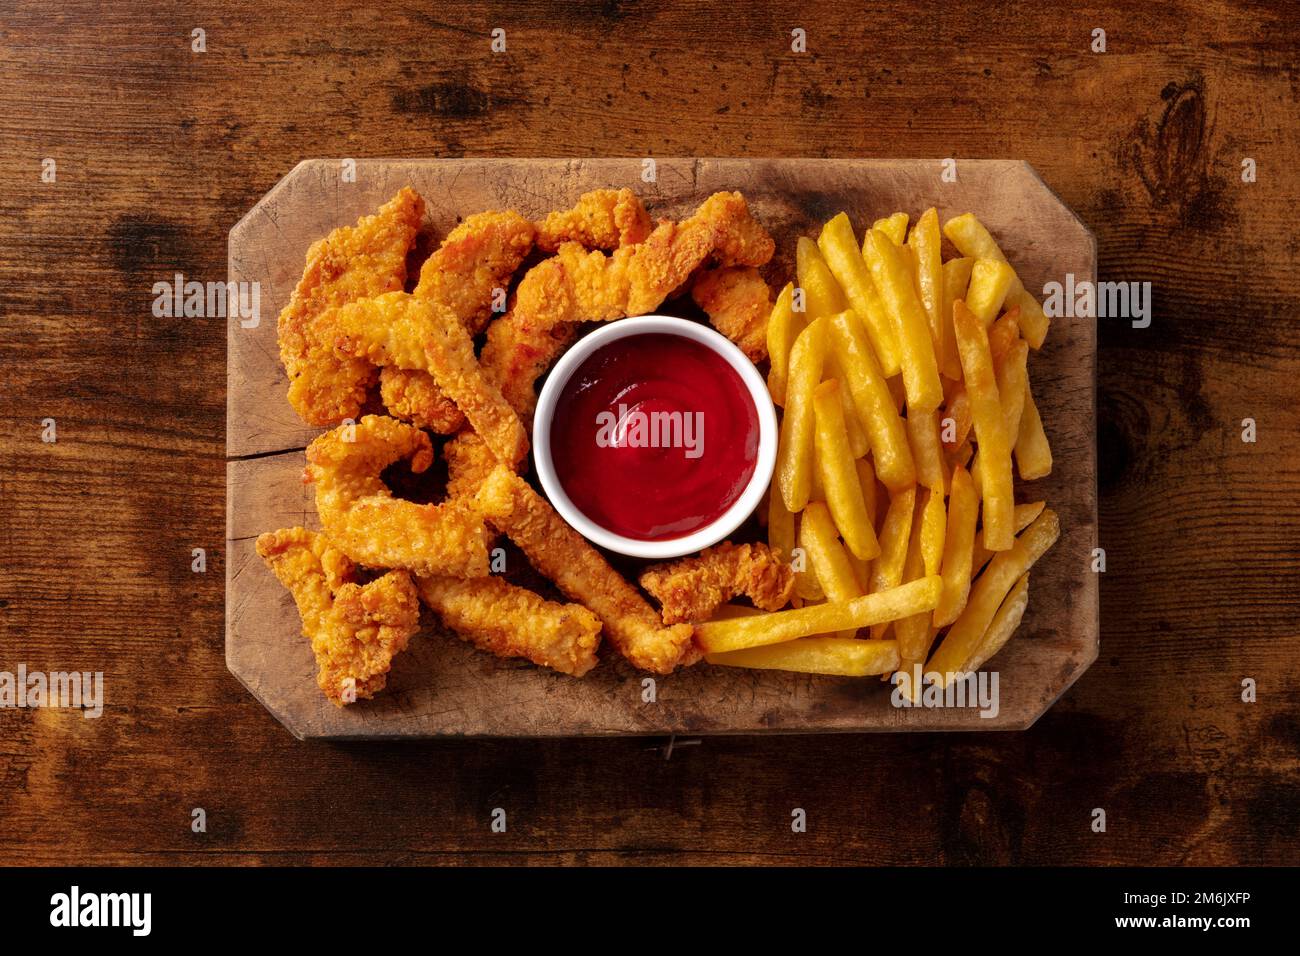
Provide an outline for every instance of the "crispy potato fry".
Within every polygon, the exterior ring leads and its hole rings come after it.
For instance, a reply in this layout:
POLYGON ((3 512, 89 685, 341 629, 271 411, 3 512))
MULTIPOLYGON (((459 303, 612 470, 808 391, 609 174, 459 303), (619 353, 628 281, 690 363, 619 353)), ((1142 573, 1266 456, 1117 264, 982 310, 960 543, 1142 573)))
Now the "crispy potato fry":
POLYGON ((926 575, 939 575, 946 536, 946 513, 944 493, 933 490, 926 490, 924 497, 924 503, 920 510, 922 531, 921 536, 922 552, 926 575))
POLYGON ((920 216, 912 228, 907 241, 915 256, 915 275, 917 288, 929 322, 934 349, 942 373, 946 338, 951 338, 952 332, 945 333, 949 323, 945 321, 943 310, 944 287, 941 254, 942 239, 936 210, 932 206, 920 216))
POLYGON ((971 581, 978 502, 970 475, 963 467, 957 466, 951 480, 946 532, 940 573, 943 583, 941 598, 933 616, 934 626, 943 627, 954 622, 966 603, 971 581))
MULTIPOLYGON (((889 216, 876 220, 871 228, 885 233, 896 246, 903 246, 909 220, 908 214, 904 212, 897 212, 889 216)), ((864 238, 863 251, 864 257, 866 252, 866 243, 864 238)))
POLYGON ((999 361, 995 360, 995 374, 1006 423, 1006 433, 1013 442, 1018 435, 1024 407, 1028 380, 1027 373, 1028 343, 1019 339, 999 361))
MULTIPOLYGON (((909 671, 913 665, 923 662, 929 650, 928 640, 932 612, 924 611, 901 619, 893 623, 895 636, 899 645, 900 668, 909 671)), ((902 575, 903 583, 919 580, 925 577, 923 545, 924 505, 918 502, 918 510, 913 519, 902 575)), ((922 498, 929 492, 922 492, 922 498)))
POLYGON ((951 399, 947 404, 940 422, 940 435, 946 450, 953 451, 967 441, 973 422, 969 397, 963 383, 957 383, 951 399), (950 419, 952 424, 950 430, 947 426, 950 419), (945 440, 950 434, 952 441, 945 440))
MULTIPOLYGON (((1034 502, 1016 505, 1014 513, 1014 526, 1017 535, 1034 521, 1045 508, 1045 501, 1034 502)), ((975 535, 972 550, 971 577, 977 576, 995 553, 984 546, 982 529, 975 535)))
POLYGON ((767 328, 767 341, 770 363, 768 382, 769 391, 775 404, 784 406, 790 354, 794 341, 806 325, 804 316, 794 313, 792 307, 793 283, 787 283, 778 296, 771 313, 767 328))
POLYGON ((940 437, 939 412, 910 411, 905 421, 916 470, 918 482, 925 487, 938 490, 941 495, 945 492, 947 481, 940 437))
POLYGON ((940 362, 941 373, 948 379, 959 380, 962 374, 955 336, 952 330, 951 322, 953 301, 966 298, 972 268, 975 260, 969 256, 947 260, 942 266, 942 277, 943 293, 941 305, 945 335, 940 362))
MULTIPOLYGON (((984 226, 971 214, 967 213, 956 217, 944 225, 943 232, 965 257, 1006 260, 1005 255, 984 226)), ((1021 324, 1024 336, 1034 350, 1042 347, 1050 324, 1037 298, 1027 291, 1019 278, 1015 277, 1007 291, 1005 298, 1008 304, 1021 307, 1022 314, 1021 324)))
POLYGON ((1018 580, 1002 603, 989 626, 978 648, 973 655, 966 669, 973 672, 978 670, 1006 644, 1019 626, 1028 603, 1028 588, 1029 576, 1027 572, 1018 580))
MULTIPOLYGON (((878 540, 881 551, 873 564, 870 593, 881 592, 897 586, 901 582, 915 508, 916 492, 914 486, 892 495, 878 540)), ((873 632, 873 637, 879 639, 886 629, 882 623, 873 632)))
POLYGON ((872 641, 826 637, 809 637, 781 643, 707 655, 705 659, 709 664, 747 668, 783 670, 803 673, 858 677, 889 673, 898 668, 898 649, 895 641, 872 641))
POLYGON ((1009 350, 1013 343, 1019 339, 1018 315, 1019 309, 1010 309, 992 323, 988 330, 990 349, 995 365, 1009 350))
POLYGON ((866 259, 873 279, 887 310, 894 318, 897 327, 899 356, 909 410, 932 411, 940 405, 943 397, 937 362, 927 320, 908 270, 904 266, 898 249, 884 232, 873 230, 868 234, 866 259))
POLYGON ((863 323, 877 359, 885 374, 892 375, 899 371, 901 358, 895 325, 870 274, 866 263, 858 251, 852 227, 846 214, 841 213, 824 225, 818 240, 818 244, 830 269, 844 290, 849 304, 863 323))
MULTIPOLYGON (((829 601, 842 602, 861 596, 863 591, 849 558, 849 553, 841 543, 827 507, 822 502, 811 502, 802 515, 801 529, 802 539, 808 554, 808 560, 815 569, 829 601)), ((856 631, 839 632, 839 637, 854 638, 856 631)))
POLYGON ((887 487, 897 491, 912 486, 916 480, 916 472, 904 425, 874 356, 861 322, 853 311, 845 311, 830 319, 830 334, 837 359, 845 374, 844 383, 852 395, 861 423, 868 436, 875 462, 875 473, 887 487))
POLYGON ((927 672, 937 672, 939 686, 946 686, 951 676, 965 671, 978 650, 998 609, 1015 583, 1059 538, 1059 521, 1052 509, 1047 509, 1014 541, 1012 548, 995 555, 989 566, 973 585, 968 603, 946 635, 927 666, 927 672))
POLYGON ((984 326, 959 299, 954 305, 954 325, 968 393, 970 397, 976 440, 979 446, 979 486, 983 504, 983 522, 988 545, 994 550, 1004 550, 1011 547, 1013 536, 1012 526, 1014 502, 1010 447, 984 326))
POLYGON ((1015 275, 1009 264, 1001 259, 976 259, 973 267, 965 300, 968 307, 986 327, 990 325, 1002 306, 1015 275))
POLYGON ((793 557, 792 564, 795 570, 795 596, 806 602, 817 602, 824 601, 826 596, 809 557, 809 548, 805 541, 802 512, 797 517, 797 529, 799 554, 793 557))
POLYGON ((847 602, 834 602, 733 620, 706 622, 696 627, 695 640, 706 652, 712 654, 789 641, 810 636, 851 629, 855 630, 934 609, 942 586, 939 577, 928 577, 888 590, 862 596, 847 602))
POLYGON ((834 378, 841 382, 839 393, 850 450, 855 459, 865 456, 870 450, 870 440, 863 426, 850 390, 847 385, 847 376, 838 356, 828 341, 828 347, 824 377, 828 379, 834 378))
POLYGON ((1052 454, 1037 407, 1032 395, 1032 389, 1026 379, 1023 409, 1018 433, 1015 440, 1015 455, 1020 477, 1025 480, 1033 480, 1050 474, 1052 466, 1052 454))
POLYGON ((791 560, 796 542, 795 515, 786 508, 778 483, 774 480, 769 488, 768 517, 768 545, 787 562, 791 560))
MULTIPOLYGON (((817 386, 814 398, 816 425, 815 455, 822 479, 829 511, 846 544, 857 558, 867 560, 876 557, 880 551, 874 532, 872 516, 867 512, 854 457, 850 450, 844 424, 843 409, 839 398, 840 386, 838 380, 832 379, 817 386)), ((818 575, 829 595, 834 598, 819 570, 818 575)))
POLYGON ((827 319, 819 318, 814 320, 798 336, 791 351, 785 410, 778 447, 777 475, 787 509, 793 512, 801 511, 811 497, 814 465, 813 456, 815 426, 813 392, 821 380, 827 344, 827 319))
POLYGON ((796 256, 796 270, 799 286, 803 290, 806 315, 809 320, 841 311, 848 306, 843 292, 828 266, 816 243, 806 237, 800 237, 797 243, 796 256))
POLYGON ((863 457, 855 463, 867 512, 872 521, 874 529, 878 512, 878 496, 877 491, 878 481, 870 461, 863 457))

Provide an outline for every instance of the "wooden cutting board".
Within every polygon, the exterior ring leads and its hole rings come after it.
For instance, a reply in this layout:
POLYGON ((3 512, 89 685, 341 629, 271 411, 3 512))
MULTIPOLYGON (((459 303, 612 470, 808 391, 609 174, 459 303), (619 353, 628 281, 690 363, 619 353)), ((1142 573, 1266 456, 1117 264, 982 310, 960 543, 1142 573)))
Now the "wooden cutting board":
POLYGON ((1097 542, 1095 420, 1096 320, 1056 319, 1044 349, 1029 358, 1034 390, 1055 455, 1052 476, 1017 488, 1019 501, 1045 498, 1061 517, 1062 538, 1033 570, 1030 606, 1017 636, 992 662, 999 674, 1000 713, 981 719, 976 709, 897 709, 890 705, 890 686, 877 681, 697 666, 654 678, 653 701, 647 703, 647 678, 605 648, 600 666, 580 680, 477 651, 439 627, 424 630, 395 662, 387 688, 378 698, 338 709, 318 692, 313 658, 291 598, 256 556, 253 541, 262 532, 296 524, 318 528, 312 495, 301 483, 304 447, 320 430, 305 426, 290 408, 276 341, 276 318, 299 278, 310 242, 373 211, 403 186, 412 185, 427 200, 427 227, 438 240, 465 215, 491 208, 513 208, 533 218, 570 204, 589 188, 631 186, 655 217, 682 218, 715 190, 740 190, 777 242, 777 254, 766 275, 775 289, 792 277, 796 237, 817 234, 823 221, 845 209, 857 228, 899 209, 914 216, 933 204, 943 220, 970 210, 987 225, 1031 291, 1066 275, 1096 280, 1096 242, 1089 231, 1023 161, 963 160, 955 182, 943 182, 939 160, 657 159, 654 182, 643 181, 643 159, 357 160, 352 182, 341 160, 309 160, 292 170, 230 231, 229 280, 260 283, 260 323, 250 328, 228 318, 228 483, 226 647, 228 668, 298 738, 370 738, 1025 729, 1095 660, 1098 652, 1098 582, 1089 565, 1097 542))

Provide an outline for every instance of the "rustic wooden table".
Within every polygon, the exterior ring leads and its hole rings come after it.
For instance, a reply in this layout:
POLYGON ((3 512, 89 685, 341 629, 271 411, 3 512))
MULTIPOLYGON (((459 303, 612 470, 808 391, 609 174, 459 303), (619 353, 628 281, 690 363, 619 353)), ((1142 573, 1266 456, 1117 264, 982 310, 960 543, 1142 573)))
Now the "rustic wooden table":
POLYGON ((411 3, 391 10, 240 2, 219 4, 4 5, 0 33, 0 668, 104 670, 109 704, 98 721, 60 710, 0 710, 0 863, 1300 863, 1300 697, 1290 665, 1300 654, 1299 453, 1300 301, 1293 274, 1300 249, 1291 212, 1300 198, 1296 8, 1214 2, 1058 13, 1036 8, 764 4, 746 21, 701 3, 476 3, 454 12, 411 3), (297 743, 228 673, 223 660, 225 320, 153 317, 151 287, 178 272, 201 280, 225 278, 227 230, 273 183, 305 156, 666 155, 1011 157, 1028 159, 1099 237, 1101 279, 1153 282, 1156 314, 1148 329, 1102 320, 1099 359, 1102 581, 1102 658, 1031 731, 1013 734, 646 739, 328 745, 297 743), (207 573, 192 572, 192 548, 207 549, 207 573), (40 441, 44 418, 56 419, 58 443, 40 441), (807 833, 791 832, 792 809, 807 811, 807 833), (791 52, 793 29, 807 30, 807 52, 791 52), (492 833, 491 812, 506 809, 508 831, 492 833), (1257 702, 1241 702, 1243 679, 1257 681, 1257 702), (1092 831, 1093 808, 1106 810, 1107 832, 1092 831), (1256 421, 1257 442, 1242 442, 1244 418, 1256 421), (506 52, 491 51, 493 29, 505 30, 506 52), (194 808, 206 811, 206 833, 192 830, 194 808))

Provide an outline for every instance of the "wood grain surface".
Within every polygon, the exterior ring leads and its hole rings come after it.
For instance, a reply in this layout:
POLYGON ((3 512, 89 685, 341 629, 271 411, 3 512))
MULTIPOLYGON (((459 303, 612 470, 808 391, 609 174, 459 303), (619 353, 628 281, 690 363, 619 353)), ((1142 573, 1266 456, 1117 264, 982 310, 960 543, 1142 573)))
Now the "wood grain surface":
POLYGON ((766 269, 773 289, 793 278, 795 243, 841 209, 862 225, 898 209, 938 208, 941 221, 968 210, 978 213, 1031 289, 1069 273, 1088 281, 1096 271, 1096 243, 1091 234, 1023 161, 967 160, 956 183, 944 182, 935 160, 876 160, 664 158, 657 161, 655 183, 643 183, 640 160, 377 160, 356 163, 345 182, 339 160, 305 160, 269 192, 230 232, 230 281, 259 285, 264 322, 228 318, 227 435, 228 483, 226 656, 229 669, 298 737, 310 739, 702 733, 1023 729, 1031 725, 1098 655, 1097 576, 1088 568, 1096 538, 1095 378, 1096 319, 1061 318, 1031 364, 1035 393, 1055 450, 1052 476, 1019 486, 1020 500, 1047 500, 1061 517, 1062 538, 1034 569, 1032 601, 1019 637, 998 656, 999 705, 995 714, 974 707, 900 710, 890 704, 891 687, 883 682, 698 665, 657 679, 654 702, 643 701, 643 674, 624 664, 607 645, 601 666, 581 681, 475 652, 433 622, 396 663, 386 693, 341 710, 326 700, 316 686, 312 656, 291 597, 253 553, 257 533, 315 521, 314 501, 304 502, 302 446, 322 429, 306 429, 286 400, 287 377, 279 361, 274 317, 288 301, 311 242, 373 210, 406 185, 431 198, 426 220, 430 249, 463 217, 485 209, 514 208, 533 218, 567 207, 587 189, 634 186, 656 218, 685 219, 704 198, 720 190, 740 190, 781 251, 766 269))
POLYGON ((375 8, 300 2, 148 5, 133 0, 108 6, 5 3, 0 20, 0 668, 104 670, 108 702, 100 720, 58 710, 0 711, 0 863, 1300 863, 1300 707, 1294 663, 1300 655, 1300 431, 1296 207, 1300 202, 1296 6, 1249 3, 1093 4, 1081 12, 1040 6, 761 4, 742 17, 705 4, 543 3, 375 8), (1154 283, 1152 326, 1101 321, 1098 352, 1102 646, 1098 663, 1027 733, 791 736, 649 739, 328 744, 296 742, 224 668, 225 322, 153 317, 151 287, 178 272, 203 281, 225 278, 227 232, 296 162, 311 156, 561 156, 1024 157, 1098 236, 1100 278, 1154 283), (792 28, 808 30, 808 53, 790 52, 792 28), (492 28, 507 30, 507 52, 490 52, 492 28), (57 419, 58 443, 39 441, 46 417, 57 419), (190 571, 194 547, 207 549, 207 573, 190 571), (808 811, 807 833, 790 831, 794 807, 808 811), (507 833, 490 832, 495 807, 508 811, 507 833), (57 160, 57 182, 41 182, 43 158, 57 160), (1257 702, 1241 702, 1242 679, 1257 681, 1257 702), (1106 53, 1089 49, 1093 29, 1107 31, 1106 53), (1258 441, 1242 442, 1242 419, 1257 422, 1258 441), (1106 833, 1090 829, 1094 808, 1106 809, 1106 833), (1256 161, 1257 182, 1242 182, 1243 159, 1256 161), (190 828, 196 807, 207 811, 206 833, 190 828), (206 53, 192 52, 193 29, 205 29, 206 53))

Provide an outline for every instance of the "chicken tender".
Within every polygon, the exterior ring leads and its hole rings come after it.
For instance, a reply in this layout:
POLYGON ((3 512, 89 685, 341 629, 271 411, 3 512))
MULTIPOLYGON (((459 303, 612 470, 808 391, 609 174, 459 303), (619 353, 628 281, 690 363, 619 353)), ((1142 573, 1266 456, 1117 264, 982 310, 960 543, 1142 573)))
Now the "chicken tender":
POLYGON ((514 585, 497 576, 469 579, 440 576, 420 579, 417 584, 421 600, 439 615, 445 625, 471 644, 504 658, 521 657, 540 665, 577 677, 583 676, 596 665, 602 624, 593 612, 578 604, 564 605, 549 601, 531 591, 514 585))
POLYGON ((326 311, 343 304, 403 288, 406 280, 406 259, 424 215, 424 202, 411 188, 404 188, 374 215, 361 218, 355 226, 338 228, 309 248, 304 273, 278 320, 278 336, 281 359, 289 379, 288 401, 308 424, 329 427, 358 414, 377 375, 371 362, 335 353, 332 342, 314 336, 314 321, 326 311))
POLYGON ((740 193, 717 193, 707 199, 692 216, 680 223, 662 221, 643 243, 620 247, 610 255, 587 251, 578 243, 562 243, 556 255, 529 270, 519 284, 512 312, 490 325, 481 360, 486 373, 522 415, 531 412, 535 404, 535 379, 572 342, 575 332, 564 327, 583 321, 604 321, 652 312, 706 260, 712 259, 723 265, 759 266, 770 260, 774 247, 772 238, 752 217, 740 193))
POLYGON ((564 594, 595 612, 612 644, 635 666, 657 673, 670 673, 679 665, 696 663, 701 655, 693 640, 693 627, 684 624, 666 628, 645 599, 524 480, 503 466, 498 466, 481 486, 475 500, 486 518, 520 547, 536 569, 555 583, 564 594))
POLYGON ((711 324, 740 348, 752 362, 759 362, 767 358, 767 324, 772 310, 771 291, 758 270, 749 266, 731 266, 701 271, 691 288, 692 299, 708 314, 711 324))
POLYGON ((699 623, 710 619, 719 607, 739 594, 749 597, 757 608, 768 611, 778 611, 790 603, 794 587, 794 574, 785 559, 762 543, 736 545, 724 543, 705 551, 699 556, 648 568, 639 579, 641 586, 661 603, 663 623, 669 625, 685 622, 699 623))
POLYGON ((422 576, 448 574, 463 577, 485 576, 488 572, 488 532, 481 516, 464 500, 450 500, 437 504, 422 504, 394 498, 380 477, 384 467, 409 457, 411 470, 419 475, 433 463, 433 450, 428 436, 416 427, 387 417, 372 415, 319 436, 308 446, 305 479, 314 484, 318 515, 332 542, 351 560, 370 566, 406 569, 422 576))
POLYGON ((528 449, 527 435, 521 421, 497 388, 485 378, 465 329, 447 307, 400 292, 394 292, 346 305, 325 315, 321 321, 333 330, 335 346, 341 352, 376 364, 429 371, 499 460, 512 466, 522 460, 528 449))
POLYGON ((651 220, 642 203, 629 188, 618 189, 602 189, 591 191, 580 196, 575 206, 567 210, 552 212, 537 224, 537 248, 547 252, 555 252, 564 242, 577 242, 585 248, 611 251, 621 246, 642 242, 651 232, 651 220))
POLYGON ((453 434, 466 425, 465 416, 429 373, 423 371, 403 369, 393 366, 380 368, 379 379, 381 400, 390 415, 439 434, 453 434))
POLYGON ((479 435, 471 430, 466 430, 459 433, 443 446, 443 454, 446 460, 448 470, 447 493, 450 498, 473 498, 479 488, 499 463, 479 435))
POLYGON ((404 650, 419 626, 419 607, 415 587, 406 571, 392 571, 362 587, 353 581, 355 566, 322 535, 297 527, 259 535, 256 552, 293 596, 301 618, 303 635, 309 639, 318 665, 318 685, 330 700, 341 707, 355 700, 371 698, 384 687, 393 657, 404 650))

